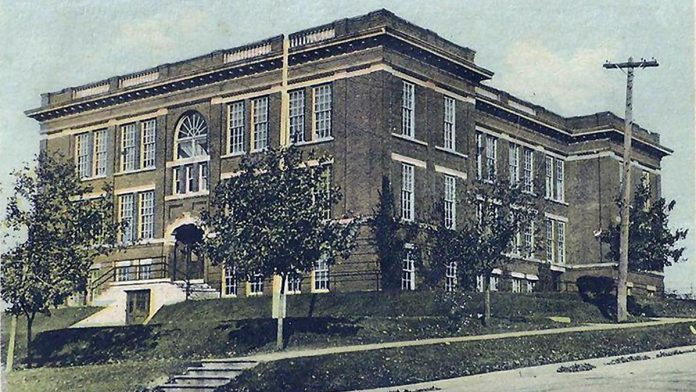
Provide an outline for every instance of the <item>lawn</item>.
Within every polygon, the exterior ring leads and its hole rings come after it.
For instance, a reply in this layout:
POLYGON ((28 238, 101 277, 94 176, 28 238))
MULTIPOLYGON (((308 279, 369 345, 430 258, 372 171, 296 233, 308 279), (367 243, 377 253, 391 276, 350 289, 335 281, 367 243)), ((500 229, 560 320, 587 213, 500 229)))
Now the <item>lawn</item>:
POLYGON ((66 391, 99 392, 109 391, 118 392, 133 392, 151 388, 165 381, 170 374, 179 373, 185 369, 185 363, 178 360, 166 360, 137 362, 130 361, 111 364, 56 368, 40 368, 17 371, 7 374, 7 389, 13 392, 61 392, 66 391))
MULTIPOLYGON (((424 292, 395 293, 365 292, 293 296, 289 298, 285 332, 287 347, 320 347, 436 337, 469 335, 517 330, 547 328, 563 325, 547 320, 547 316, 569 316, 574 323, 607 321, 595 306, 582 302, 576 295, 524 295, 508 293, 494 293, 493 298, 494 319, 491 326, 484 328, 478 319, 482 306, 480 293, 463 294, 456 307, 444 293, 424 292)), ((148 325, 105 328, 88 328, 48 331, 37 335, 35 358, 39 366, 70 366, 107 363, 111 361, 183 358, 194 359, 242 355, 274 350, 276 321, 270 318, 270 297, 226 299, 187 302, 164 307, 148 325)))
POLYGON ((219 391, 269 392, 292 391, 339 391, 390 386, 428 381, 559 362, 574 361, 590 358, 619 355, 696 344, 696 336, 690 332, 688 324, 682 324, 623 330, 585 332, 548 336, 541 336, 411 347, 289 359, 261 364, 253 369, 244 372, 230 384, 219 389, 219 391))
MULTIPOLYGON (((102 309, 98 307, 73 307, 71 308, 64 308, 52 309, 50 317, 39 313, 36 317, 33 326, 33 332, 34 336, 46 331, 65 329, 80 320, 102 309)), ((18 361, 26 356, 26 317, 18 318, 15 342, 15 366, 19 365, 18 361)), ((9 341, 11 317, 3 313, 2 316, 1 348, 2 362, 6 361, 7 346, 9 341)))

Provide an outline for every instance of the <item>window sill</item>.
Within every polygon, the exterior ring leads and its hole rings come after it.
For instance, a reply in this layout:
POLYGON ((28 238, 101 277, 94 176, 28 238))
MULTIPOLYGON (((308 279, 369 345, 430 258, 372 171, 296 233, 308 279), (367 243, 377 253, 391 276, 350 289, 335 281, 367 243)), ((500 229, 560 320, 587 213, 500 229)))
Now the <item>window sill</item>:
POLYGON ((226 154, 221 156, 220 158, 222 159, 229 158, 240 157, 246 155, 246 151, 243 151, 239 152, 235 152, 226 154))
POLYGON ((310 293, 328 293, 331 291, 328 289, 314 289, 310 291, 312 292, 310 293))
POLYGON ((334 137, 326 137, 324 138, 320 138, 308 141, 299 142, 295 143, 291 143, 291 145, 297 146, 299 147, 309 145, 325 143, 334 141, 334 137))
POLYGON ((210 157, 209 155, 207 156, 201 156, 189 158, 170 161, 166 162, 166 167, 168 168, 186 165, 187 164, 192 164, 202 162, 206 162, 210 161, 210 157))
POLYGON ((80 181, 90 181, 94 180, 103 179, 107 178, 107 175, 105 174, 103 175, 102 175, 90 177, 81 178, 80 181))
POLYGON ((157 167, 149 167, 147 168, 143 168, 134 170, 126 171, 120 171, 114 174, 113 176, 115 177, 124 175, 133 174, 151 171, 155 171, 157 167))
POLYGON ((268 151, 269 148, 268 147, 264 147, 262 148, 255 148, 250 150, 250 153, 257 153, 264 152, 268 151))
POLYGON ((448 149, 444 147, 436 146, 435 148, 440 151, 457 156, 463 158, 468 159, 468 155, 458 152, 455 150, 448 149))
POLYGON ((190 198, 204 196, 208 196, 209 194, 209 190, 204 190, 206 191, 201 191, 182 194, 178 194, 170 195, 165 196, 165 201, 177 200, 190 198))
POLYGON ((250 297, 256 297, 263 296, 263 293, 249 293, 245 296, 250 297))
POLYGON ((391 133, 392 136, 396 138, 410 142, 424 146, 428 147, 428 143, 411 137, 400 134, 395 133, 391 133))
POLYGON ((546 197, 544 197, 544 200, 558 204, 566 206, 570 206, 568 205, 570 204, 564 201, 561 201, 553 199, 546 197))
POLYGON ((221 298, 238 298, 238 295, 236 294, 221 294, 221 298))

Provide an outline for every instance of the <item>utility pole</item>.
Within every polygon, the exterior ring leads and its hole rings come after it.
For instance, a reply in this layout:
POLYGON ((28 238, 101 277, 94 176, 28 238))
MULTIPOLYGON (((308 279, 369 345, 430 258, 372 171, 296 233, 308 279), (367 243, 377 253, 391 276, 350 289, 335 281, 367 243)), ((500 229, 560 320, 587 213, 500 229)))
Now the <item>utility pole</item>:
POLYGON ((629 57, 628 61, 623 63, 611 63, 607 62, 602 66, 607 69, 613 69, 626 70, 627 77, 624 137, 623 168, 623 179, 621 183, 621 207, 620 256, 618 268, 618 276, 616 300, 616 322, 625 322, 628 316, 627 305, 628 252, 629 240, 630 189, 631 185, 630 166, 631 158, 633 90, 634 68, 658 67, 659 63, 654 59, 648 60, 642 59, 635 63, 632 57, 629 57))

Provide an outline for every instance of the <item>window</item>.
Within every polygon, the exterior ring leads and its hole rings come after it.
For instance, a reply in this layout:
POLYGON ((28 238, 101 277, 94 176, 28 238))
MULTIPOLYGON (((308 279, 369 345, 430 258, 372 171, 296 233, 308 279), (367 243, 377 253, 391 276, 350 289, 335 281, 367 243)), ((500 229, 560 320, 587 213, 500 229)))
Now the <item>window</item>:
POLYGON ((523 244, 525 256, 530 257, 534 250, 534 222, 529 222, 529 224, 524 225, 523 238, 523 244))
POLYGON ((415 102, 415 86, 409 82, 403 81, 402 102, 402 135, 412 138, 415 138, 414 126, 415 120, 414 116, 415 102))
POLYGON ((136 133, 137 129, 136 123, 121 125, 121 171, 124 172, 136 170, 136 140, 137 136, 136 133))
POLYGON ((566 228, 566 223, 563 221, 547 218, 546 221, 546 253, 547 261, 559 264, 565 264, 565 254, 566 250, 565 246, 566 228))
POLYGON ((75 136, 75 162, 78 176, 82 179, 105 176, 106 174, 107 150, 107 134, 106 129, 101 129, 96 131, 79 134, 75 136))
POLYGON ((93 133, 94 143, 94 176, 98 177, 106 175, 107 150, 106 129, 101 129, 103 130, 98 130, 93 133))
POLYGON ((554 262, 554 225, 552 219, 546 219, 546 258, 548 262, 554 262))
POLYGON ((82 179, 91 177, 90 152, 89 145, 89 141, 90 133, 84 133, 76 136, 76 163, 78 175, 82 179))
POLYGON ((402 261, 402 271, 401 286, 402 290, 415 290, 415 260, 412 247, 409 250, 408 246, 413 246, 410 244, 406 244, 407 248, 404 257, 402 261))
POLYGON ((262 274, 255 274, 250 278, 249 285, 249 296, 263 295, 264 278, 262 274))
POLYGON ((135 230, 134 219, 134 194, 125 194, 119 196, 119 220, 123 225, 121 236, 121 243, 129 243, 133 242, 135 236, 134 234, 135 230))
POLYGON ((515 185, 519 182, 520 178, 520 146, 512 143, 510 143, 509 146, 509 181, 511 186, 515 185))
POLYGON ((293 274, 289 274, 286 278, 285 287, 285 294, 301 294, 301 276, 298 272, 293 274))
POLYGON ((209 177, 208 162, 199 162, 201 163, 183 165, 173 168, 173 186, 174 194, 187 194, 208 191, 209 177))
POLYGON ((332 138, 332 89, 330 84, 314 87, 313 91, 314 99, 314 130, 317 140, 332 138))
POLYGON ((456 229, 456 179, 452 176, 446 175, 445 178, 444 201, 444 221, 445 227, 452 230, 456 229))
POLYGON ((206 121, 200 113, 194 111, 190 111, 183 115, 177 126, 175 143, 176 159, 183 159, 208 156, 208 127, 206 121))
POLYGON ((155 168, 155 159, 156 137, 156 120, 154 119, 141 122, 142 141, 141 168, 147 169, 147 168, 155 168))
POLYGON ((556 201, 564 202, 564 161, 547 155, 545 158, 545 182, 546 186, 545 193, 546 198, 556 201))
POLYGON ((121 242, 127 244, 142 239, 150 239, 154 238, 154 191, 142 191, 144 192, 123 194, 118 196, 118 211, 119 221, 125 225, 121 234, 121 242))
POLYGON ((290 142, 293 143, 300 143, 305 141, 305 90, 295 90, 290 92, 289 93, 289 120, 290 142))
POLYGON ((497 139, 493 136, 487 135, 485 139, 486 143, 485 148, 485 175, 484 179, 488 181, 494 181, 497 173, 496 168, 497 143, 497 139))
POLYGON ((457 262, 451 262, 446 266, 445 277, 445 291, 455 291, 457 284, 457 262))
POLYGON ((524 148, 523 153, 523 170, 522 174, 523 186, 523 191, 529 193, 534 193, 534 183, 533 160, 533 151, 528 148, 524 148))
MULTIPOLYGON (((499 277, 496 275, 491 275, 489 282, 490 291, 497 291, 498 289, 499 277)), ((478 292, 483 292, 484 290, 483 284, 484 282, 484 275, 477 275, 476 280, 476 288, 478 292)))
POLYGON ((401 212, 401 218, 406 221, 413 221, 415 213, 414 210, 414 166, 409 164, 402 164, 401 212))
POLYGON ((528 280, 526 282, 526 292, 531 293, 534 291, 535 283, 534 281, 528 280))
POLYGON ((565 263, 565 222, 556 221, 556 229, 557 257, 557 261, 560 265, 565 263))
POLYGON ((477 179, 483 179, 483 155, 484 151, 483 142, 483 135, 480 133, 476 133, 476 159, 477 179))
POLYGON ((154 234, 154 191, 148 191, 139 193, 139 213, 140 220, 139 239, 152 239, 154 234))
POLYGON ((316 293, 316 291, 329 291, 329 267, 327 262, 323 258, 315 263, 314 274, 314 285, 313 289, 316 293))
MULTIPOLYGON (((327 164, 323 169, 321 174, 322 180, 323 191, 327 193, 327 196, 331 191, 332 173, 331 166, 327 164)), ((322 206, 323 210, 324 219, 331 219, 331 204, 322 206)))
POLYGON ((236 268, 234 267, 225 266, 223 270, 224 277, 223 280, 223 296, 237 296, 237 283, 238 281, 236 272, 236 268))
POLYGON ((490 278, 490 291, 498 291, 499 281, 499 277, 495 275, 492 275, 490 278))
POLYGON ((455 151, 456 149, 456 131, 455 124, 456 120, 455 115, 456 109, 456 101, 449 97, 444 97, 444 148, 448 150, 455 151))
POLYGON ((648 211, 651 206, 651 192, 650 173, 646 171, 643 171, 642 174, 641 178, 641 182, 642 186, 646 189, 647 194, 647 198, 643 207, 644 211, 648 211))
POLYGON ((208 189, 208 167, 207 162, 203 162, 198 164, 198 185, 199 191, 204 191, 208 189))
POLYGON ((245 135, 246 131, 245 110, 245 101, 238 101, 240 102, 235 102, 228 105, 228 147, 227 154, 243 154, 245 151, 245 135))
POLYGON ((517 278, 512 278, 512 292, 515 293, 520 293, 522 290, 522 280, 517 278))
POLYGON ((256 99, 252 100, 252 105, 253 129, 252 133, 253 139, 253 151, 258 151, 266 149, 268 146, 268 97, 261 97, 256 99))

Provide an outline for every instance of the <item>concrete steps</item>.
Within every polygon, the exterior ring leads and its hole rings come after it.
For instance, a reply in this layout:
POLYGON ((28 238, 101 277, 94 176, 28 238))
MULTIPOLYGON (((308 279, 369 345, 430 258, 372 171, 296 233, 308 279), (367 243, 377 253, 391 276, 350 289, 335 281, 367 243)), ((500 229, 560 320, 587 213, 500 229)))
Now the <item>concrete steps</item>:
POLYGON ((211 360, 203 360, 200 367, 188 367, 184 374, 171 377, 169 381, 165 384, 158 386, 156 390, 171 392, 212 392, 218 387, 228 383, 239 375, 243 370, 252 368, 259 363, 255 361, 249 361, 230 359, 213 359, 211 360))
MULTIPOLYGON (((189 300, 201 300, 208 299, 219 298, 220 294, 217 290, 211 287, 207 283, 195 282, 191 282, 189 290, 189 300)), ((181 281, 175 281, 174 284, 181 289, 184 294, 186 291, 186 283, 181 281)))

